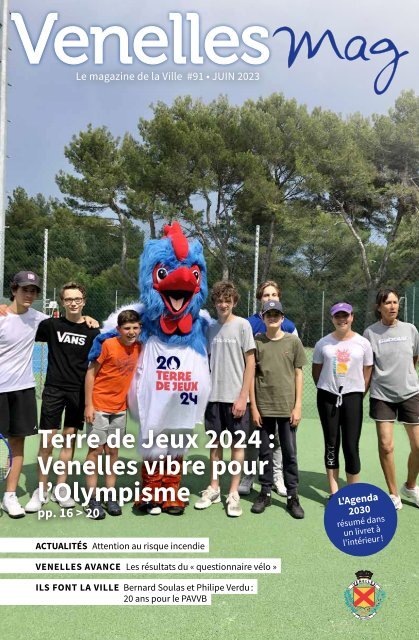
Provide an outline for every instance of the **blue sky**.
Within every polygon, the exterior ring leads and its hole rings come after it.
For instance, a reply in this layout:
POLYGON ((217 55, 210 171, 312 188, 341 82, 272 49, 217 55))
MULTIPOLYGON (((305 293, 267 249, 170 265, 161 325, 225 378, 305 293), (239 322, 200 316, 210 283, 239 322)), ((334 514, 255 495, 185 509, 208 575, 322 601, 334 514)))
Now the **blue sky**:
MULTIPOLYGON (((18 184, 31 193, 60 196, 54 178, 59 169, 70 170, 62 152, 72 136, 91 123, 95 126, 107 125, 115 136, 129 131, 135 134, 139 117, 150 117, 150 104, 160 100, 170 103, 177 95, 190 94, 208 101, 222 94, 228 95, 231 101, 239 104, 248 99, 280 92, 312 108, 317 105, 343 113, 358 111, 367 114, 387 111, 404 88, 419 91, 419 41, 417 35, 419 4, 414 0, 405 0, 397 4, 388 0, 262 0, 258 2, 223 0, 200 1, 134 0, 9 0, 10 11, 21 13, 33 43, 37 41, 47 14, 58 11, 59 17, 52 30, 40 63, 34 66, 29 63, 15 25, 11 22, 9 32, 9 75, 8 116, 11 121, 8 131, 8 159, 6 181, 9 194, 18 184), (210 62, 200 66, 174 64, 170 57, 166 63, 151 68, 135 59, 133 65, 120 65, 114 36, 105 43, 105 64, 96 67, 91 61, 93 54, 93 38, 89 35, 88 62, 80 65, 67 65, 60 61, 54 51, 54 38, 63 27, 73 25, 84 29, 88 34, 91 26, 121 25, 132 38, 139 29, 147 25, 160 26, 172 38, 172 25, 167 14, 175 11, 184 14, 188 11, 199 13, 203 36, 216 25, 229 25, 239 34, 250 25, 262 25, 268 29, 269 60, 263 66, 247 65, 241 61, 229 66, 217 66, 210 62), (285 32, 273 38, 274 29, 285 26, 292 28, 298 43, 304 31, 309 31, 315 44, 326 29, 330 29, 341 53, 352 36, 365 37, 367 60, 340 60, 325 41, 316 56, 309 60, 304 45, 292 68, 286 67, 291 38, 285 32), (183 81, 114 82, 109 84, 76 80, 83 73, 152 72, 177 71, 183 74, 183 81), (376 95, 373 86, 376 76, 393 57, 391 52, 369 55, 370 47, 383 38, 389 38, 399 51, 408 50, 409 54, 401 58, 391 85, 383 95, 376 95), (187 81, 187 71, 204 72, 204 76, 217 71, 235 71, 236 79, 230 82, 221 80, 187 81), (237 81, 237 71, 258 72, 261 78, 256 81, 237 81)), ((71 49, 71 56, 83 53, 82 49, 71 49)))

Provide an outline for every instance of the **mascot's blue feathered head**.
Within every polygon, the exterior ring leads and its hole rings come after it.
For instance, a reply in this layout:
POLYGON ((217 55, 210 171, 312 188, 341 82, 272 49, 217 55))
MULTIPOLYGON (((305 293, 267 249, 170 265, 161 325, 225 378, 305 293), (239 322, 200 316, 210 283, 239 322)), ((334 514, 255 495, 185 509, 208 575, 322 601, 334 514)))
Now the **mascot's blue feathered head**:
POLYGON ((141 294, 141 300, 144 305, 142 316, 143 325, 141 339, 145 341, 148 337, 155 335, 161 340, 169 344, 188 345, 201 353, 205 353, 205 330, 207 321, 198 314, 208 294, 207 284, 206 267, 202 246, 199 241, 188 241, 177 221, 164 227, 164 235, 161 239, 148 241, 145 245, 140 264, 139 282, 141 294))

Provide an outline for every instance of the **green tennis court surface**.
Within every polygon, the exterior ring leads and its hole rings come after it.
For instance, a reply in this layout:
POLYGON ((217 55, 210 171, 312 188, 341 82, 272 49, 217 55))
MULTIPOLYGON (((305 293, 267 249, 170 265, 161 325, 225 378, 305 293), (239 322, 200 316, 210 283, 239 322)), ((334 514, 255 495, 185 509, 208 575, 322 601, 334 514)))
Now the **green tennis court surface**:
MULTIPOLYGON (((273 637, 301 640, 310 639, 370 638, 411 639, 417 634, 418 564, 418 509, 406 501, 398 516, 399 522, 395 537, 385 550, 375 555, 363 558, 349 556, 337 550, 329 541, 322 526, 327 486, 323 465, 323 446, 320 425, 316 419, 303 419, 298 431, 301 500, 306 516, 302 521, 293 520, 285 510, 285 499, 274 495, 273 506, 260 515, 249 513, 256 491, 249 498, 242 498, 244 513, 241 518, 229 519, 220 503, 200 512, 192 509, 200 491, 208 485, 208 477, 186 477, 182 483, 191 490, 191 503, 183 516, 134 516, 130 504, 124 505, 123 516, 94 522, 82 516, 40 522, 34 514, 13 522, 5 513, 0 519, 0 536, 5 537, 124 537, 210 537, 210 553, 198 555, 203 559, 220 557, 233 558, 282 558, 282 574, 278 575, 149 575, 129 574, 123 578, 258 578, 258 595, 212 596, 212 606, 160 606, 156 607, 116 606, 54 606, 54 594, 51 593, 51 606, 5 607, 1 608, 3 637, 28 638, 32 640, 69 639, 128 640, 140 638, 172 639, 209 639, 213 637, 242 640, 273 637), (373 619, 365 621, 356 620, 344 603, 344 591, 360 569, 369 569, 387 594, 384 604, 373 619)), ((378 457, 374 424, 367 420, 364 424, 361 442, 362 480, 385 488, 378 457)), ((37 438, 28 439, 25 465, 18 494, 21 503, 25 504, 36 482, 36 460, 37 438)), ((400 485, 404 478, 409 446, 403 426, 396 425, 396 463, 400 485)), ((205 437, 201 432, 201 448, 190 453, 207 461, 208 451, 203 448, 205 437)), ((132 459, 134 450, 121 450, 121 458, 132 459)), ((55 559, 66 557, 77 559, 77 554, 54 554, 55 559)), ((132 486, 135 479, 131 476, 119 481, 132 486)), ((86 575, 66 574, 62 578, 86 578, 86 575)), ((59 516, 59 506, 50 502, 48 506, 59 516)), ((35 579, 35 576, 3 575, 8 578, 18 577, 35 579)), ((102 578, 121 578, 120 575, 101 574, 102 578)), ((224 477, 221 488, 227 493, 228 484, 224 477)), ((76 455, 83 461, 86 452, 79 450, 76 455)), ((57 574, 43 574, 42 578, 58 578, 57 574)), ((142 554, 141 558, 157 558, 155 554, 142 554)), ((98 558, 118 555, 94 554, 98 558)), ((131 424, 129 429, 135 434, 135 425, 131 424)), ((38 558, 52 556, 46 553, 38 558)))

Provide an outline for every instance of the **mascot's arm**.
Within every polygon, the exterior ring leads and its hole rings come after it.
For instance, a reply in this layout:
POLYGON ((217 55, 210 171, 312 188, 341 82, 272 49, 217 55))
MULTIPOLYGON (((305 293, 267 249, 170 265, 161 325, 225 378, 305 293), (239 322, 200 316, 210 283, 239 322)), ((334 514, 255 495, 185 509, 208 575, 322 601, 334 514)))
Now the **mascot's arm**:
POLYGON ((130 310, 134 310, 141 315, 144 309, 144 305, 138 302, 134 302, 128 305, 125 305, 109 316, 107 320, 105 320, 100 334, 95 339, 89 353, 88 357, 89 363, 97 359, 101 352, 103 343, 106 339, 118 336, 118 332, 116 328, 118 315, 121 311, 130 310))
POLYGON ((97 360, 101 353, 102 349, 102 345, 104 341, 110 338, 115 337, 119 335, 117 330, 113 328, 113 330, 102 333, 95 337, 94 341, 91 348, 89 352, 88 359, 89 363, 95 360, 97 360))
POLYGON ((104 333, 109 331, 114 330, 117 325, 117 319, 120 312, 127 310, 133 310, 137 312, 141 316, 144 311, 144 305, 139 302, 133 302, 123 306, 113 313, 104 321, 103 326, 101 330, 103 334, 104 333))
POLYGON ((211 317, 209 312, 205 309, 201 309, 199 313, 199 316, 202 322, 202 325, 204 329, 205 329, 210 325, 215 323, 216 321, 211 317))

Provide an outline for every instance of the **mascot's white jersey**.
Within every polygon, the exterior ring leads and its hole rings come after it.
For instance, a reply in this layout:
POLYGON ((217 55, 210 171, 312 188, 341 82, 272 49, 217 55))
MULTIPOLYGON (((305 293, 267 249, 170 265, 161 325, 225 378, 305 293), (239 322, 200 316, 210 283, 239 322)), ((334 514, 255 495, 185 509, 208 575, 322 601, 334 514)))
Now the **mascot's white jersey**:
MULTIPOLYGON (((145 450, 141 445, 150 441, 150 433, 154 439, 159 433, 186 433, 192 431, 197 423, 202 423, 210 391, 210 379, 208 358, 187 346, 170 346, 153 336, 148 339, 141 352, 136 375, 131 386, 128 398, 130 412, 140 420, 140 449, 150 455, 167 452, 172 447, 157 449, 153 448, 145 450)), ((177 449, 177 454, 182 453, 182 449, 177 449)))

